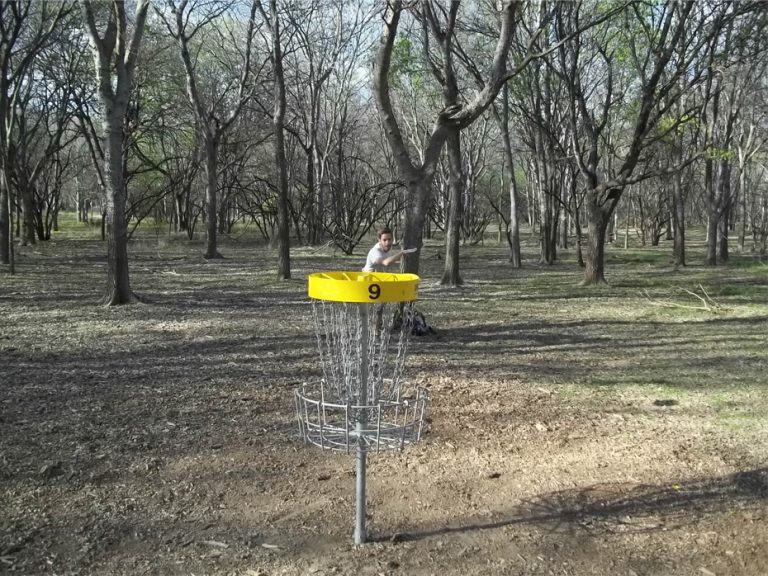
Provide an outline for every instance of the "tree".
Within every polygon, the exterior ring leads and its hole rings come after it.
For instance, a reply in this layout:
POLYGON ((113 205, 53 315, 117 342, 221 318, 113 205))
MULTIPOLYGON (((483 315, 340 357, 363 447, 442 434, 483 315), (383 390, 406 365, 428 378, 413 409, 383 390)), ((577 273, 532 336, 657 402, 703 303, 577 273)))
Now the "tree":
MULTIPOLYGON (((635 173, 644 150, 666 135, 657 129, 659 122, 687 88, 700 80, 700 74, 691 74, 691 61, 711 40, 723 15, 721 5, 714 13, 689 1, 663 4, 653 7, 631 2, 625 6, 622 28, 611 25, 594 28, 589 35, 581 34, 561 44, 558 53, 559 72, 567 87, 570 102, 569 111, 576 160, 586 187, 585 203, 588 229, 584 284, 605 283, 604 264, 606 233, 616 206, 626 186, 632 182, 644 179, 657 172, 647 166, 635 173), (619 51, 632 66, 624 65, 622 59, 615 61, 619 51), (622 136, 617 140, 617 129, 622 136)), ((563 40, 581 27, 582 15, 587 8, 582 4, 556 3, 556 39, 563 40)), ((685 113, 664 127, 671 132, 687 119, 685 113)))
MULTIPOLYGON (((458 132, 476 120, 492 103, 508 76, 507 61, 517 3, 512 1, 504 2, 499 13, 500 28, 485 86, 466 102, 447 105, 437 114, 432 131, 418 162, 414 161, 403 137, 390 94, 390 71, 399 22, 405 10, 402 0, 390 0, 383 14, 384 25, 374 63, 374 93, 379 114, 401 178, 407 189, 403 242, 405 246, 420 248, 422 244, 422 234, 430 202, 432 181, 442 147, 449 138, 453 138, 452 154, 460 161, 460 155, 456 156, 458 132)), ((442 65, 439 69, 435 64, 432 71, 443 76, 444 102, 452 102, 456 88, 452 56, 452 48, 458 2, 451 2, 448 13, 441 12, 446 19, 442 26, 436 25, 436 10, 440 9, 430 1, 420 2, 421 13, 429 32, 439 45, 442 65)), ((404 270, 417 274, 419 267, 419 252, 405 256, 404 270)), ((460 279, 457 262, 444 273, 444 282, 456 282, 460 279)), ((457 202, 454 220, 460 222, 457 202)))
POLYGON ((286 126, 293 134, 306 156, 306 196, 305 217, 308 243, 317 245, 324 237, 326 206, 325 182, 329 155, 334 134, 334 125, 340 120, 341 110, 337 110, 323 123, 324 101, 342 109, 350 95, 343 93, 329 94, 327 86, 338 75, 343 83, 350 83, 348 77, 360 63, 359 56, 364 47, 364 28, 375 12, 364 12, 363 6, 356 2, 343 2, 336 0, 310 0, 286 8, 286 19, 295 38, 296 49, 290 52, 289 68, 294 86, 290 93, 297 126, 286 126))
POLYGON ((762 77, 761 70, 765 70, 764 56, 760 57, 765 50, 765 28, 768 23, 764 10, 749 10, 755 6, 748 4, 744 7, 736 4, 729 6, 728 19, 723 19, 718 42, 711 45, 707 70, 712 79, 708 83, 710 95, 706 117, 707 139, 706 187, 708 192, 709 212, 707 235, 707 264, 714 265, 727 262, 729 255, 729 233, 738 196, 743 192, 740 187, 743 164, 749 158, 740 144, 739 134, 748 103, 754 100, 754 88, 762 77))
MULTIPOLYGON (((72 12, 72 4, 68 2, 53 3, 30 0, 7 0, 0 3, 0 262, 10 264, 11 272, 14 272, 12 241, 13 228, 11 224, 13 196, 11 192, 13 157, 13 141, 18 99, 25 86, 28 72, 38 54, 47 46, 59 24, 72 12)), ((32 219, 32 206, 27 205, 26 218, 32 219)))
POLYGON ((290 266, 290 243, 288 201, 288 183, 287 164, 285 148, 285 134, 286 92, 280 17, 277 8, 277 0, 270 0, 268 15, 258 0, 256 4, 269 28, 271 37, 271 54, 274 78, 274 106, 273 117, 274 145, 274 162, 277 178, 277 215, 278 279, 290 279, 291 275, 290 266))
POLYGON ((59 42, 40 51, 22 83, 24 87, 16 93, 14 114, 13 163, 10 169, 20 203, 22 218, 21 245, 32 244, 37 240, 50 240, 51 225, 58 210, 58 201, 64 165, 62 151, 78 136, 71 130, 73 111, 71 97, 80 79, 77 74, 80 61, 87 53, 75 42, 70 43, 63 30, 58 35, 59 42))
POLYGON ((103 127, 104 177, 106 188, 106 228, 108 247, 108 279, 106 301, 108 305, 126 304, 132 300, 129 273, 127 246, 127 230, 125 214, 126 200, 126 188, 123 170, 124 144, 124 124, 129 102, 135 69, 149 6, 149 0, 139 0, 136 7, 133 34, 129 34, 129 24, 124 2, 113 0, 101 10, 95 10, 91 0, 82 0, 81 6, 93 49, 96 68, 97 84, 101 107, 101 118, 103 127), (103 35, 99 33, 99 23, 104 27, 103 35))
POLYGON ((158 14, 177 43, 185 72, 187 96, 194 115, 202 146, 206 181, 205 198, 207 241, 204 257, 208 259, 221 258, 217 242, 218 222, 217 191, 218 187, 218 153, 222 137, 230 128, 251 96, 250 77, 252 73, 252 51, 255 28, 255 14, 258 2, 252 2, 245 32, 245 47, 238 55, 241 60, 238 64, 225 63, 231 76, 240 75, 236 80, 228 79, 219 84, 220 76, 207 86, 205 93, 201 87, 202 79, 198 56, 201 45, 193 46, 192 42, 196 35, 204 36, 203 30, 210 29, 209 37, 198 39, 201 44, 210 43, 206 50, 216 52, 218 58, 224 59, 242 32, 236 14, 232 14, 230 2, 200 2, 196 0, 182 0, 178 4, 173 0, 165 0, 173 18, 158 10, 158 14), (211 25, 225 15, 236 20, 235 28, 227 36, 217 27, 211 25))
POLYGON ((508 217, 501 212, 501 205, 497 210, 506 223, 506 235, 510 253, 510 262, 513 268, 522 268, 522 263, 518 213, 519 197, 515 175, 515 162, 509 125, 509 99, 507 83, 504 84, 499 105, 494 107, 494 115, 498 123, 502 138, 504 155, 504 171, 506 177, 502 179, 508 183, 509 209, 508 217))

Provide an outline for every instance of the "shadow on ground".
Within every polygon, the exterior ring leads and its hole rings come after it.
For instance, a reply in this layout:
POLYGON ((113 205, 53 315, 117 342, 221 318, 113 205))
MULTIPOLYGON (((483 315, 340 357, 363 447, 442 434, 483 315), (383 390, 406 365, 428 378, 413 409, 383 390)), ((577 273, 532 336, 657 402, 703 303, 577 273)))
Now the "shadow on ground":
POLYGON ((718 478, 696 479, 684 482, 659 485, 597 484, 584 488, 552 492, 524 502, 500 519, 484 522, 469 521, 457 525, 437 528, 418 528, 411 532, 378 535, 376 541, 413 541, 441 535, 474 532, 526 524, 543 526, 553 532, 570 533, 583 532, 594 536, 611 532, 642 532, 671 529, 686 524, 688 518, 700 520, 702 516, 712 515, 725 510, 755 510, 764 511, 768 500, 768 468, 759 468, 718 478))

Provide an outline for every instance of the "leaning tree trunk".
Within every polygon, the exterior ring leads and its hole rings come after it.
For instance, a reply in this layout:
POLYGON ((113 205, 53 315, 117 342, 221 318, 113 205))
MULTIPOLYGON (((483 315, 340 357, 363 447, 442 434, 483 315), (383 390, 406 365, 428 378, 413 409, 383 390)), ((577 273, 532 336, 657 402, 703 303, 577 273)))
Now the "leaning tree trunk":
POLYGON ((440 282, 441 285, 454 286, 463 284, 459 270, 459 250, 463 205, 462 199, 463 183, 460 134, 458 129, 452 128, 446 140, 449 165, 449 211, 447 225, 445 265, 444 272, 440 282))

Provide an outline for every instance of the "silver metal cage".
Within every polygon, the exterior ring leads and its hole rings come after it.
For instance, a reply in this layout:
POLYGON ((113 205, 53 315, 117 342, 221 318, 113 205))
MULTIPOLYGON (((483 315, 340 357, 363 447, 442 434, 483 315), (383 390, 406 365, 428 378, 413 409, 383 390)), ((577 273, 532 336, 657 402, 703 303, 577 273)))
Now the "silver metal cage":
POLYGON ((296 412, 300 433, 304 441, 324 449, 349 453, 361 448, 367 453, 401 449, 420 440, 423 432, 428 401, 428 392, 424 387, 398 388, 398 397, 392 400, 380 399, 375 403, 364 405, 337 402, 327 399, 324 380, 314 384, 306 384, 295 390, 296 412))

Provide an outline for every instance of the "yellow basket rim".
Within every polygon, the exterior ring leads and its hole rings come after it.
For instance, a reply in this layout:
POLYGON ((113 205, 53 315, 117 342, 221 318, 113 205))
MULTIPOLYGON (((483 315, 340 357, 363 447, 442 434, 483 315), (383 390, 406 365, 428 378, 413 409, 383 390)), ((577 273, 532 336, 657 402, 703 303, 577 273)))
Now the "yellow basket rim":
POLYGON ((419 275, 406 273, 344 271, 330 271, 308 274, 308 296, 314 299, 353 303, 367 303, 404 302, 416 300, 419 280, 419 275))

